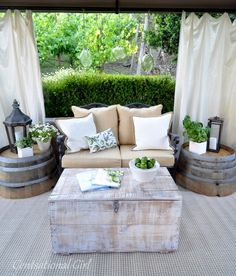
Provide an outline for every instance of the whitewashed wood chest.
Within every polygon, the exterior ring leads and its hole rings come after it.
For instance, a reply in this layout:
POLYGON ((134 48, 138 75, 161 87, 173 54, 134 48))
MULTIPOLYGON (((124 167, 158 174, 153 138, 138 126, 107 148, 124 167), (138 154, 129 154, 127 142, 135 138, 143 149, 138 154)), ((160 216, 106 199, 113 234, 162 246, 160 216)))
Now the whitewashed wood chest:
POLYGON ((57 184, 49 198, 49 213, 52 243, 53 252, 66 254, 70 253, 93 252, 126 252, 141 251, 164 252, 175 251, 178 247, 180 220, 181 216, 182 198, 175 183, 166 168, 160 168, 157 176, 153 182, 149 183, 139 183, 132 179, 129 169, 123 169, 125 173, 122 183, 121 188, 101 191, 81 192, 76 175, 77 173, 90 169, 65 169, 62 174, 57 184))

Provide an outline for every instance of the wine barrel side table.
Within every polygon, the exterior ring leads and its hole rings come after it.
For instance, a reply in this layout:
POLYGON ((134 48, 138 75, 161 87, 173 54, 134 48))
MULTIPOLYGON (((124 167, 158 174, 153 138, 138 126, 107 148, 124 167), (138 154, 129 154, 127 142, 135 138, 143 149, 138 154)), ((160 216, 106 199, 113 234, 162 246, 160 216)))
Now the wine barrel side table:
POLYGON ((34 148, 34 156, 22 158, 18 158, 17 154, 12 153, 8 147, 0 148, 0 196, 13 199, 24 198, 35 196, 45 192, 51 189, 55 185, 58 178, 58 174, 57 165, 54 154, 52 148, 45 152, 39 152, 37 145, 34 148))
POLYGON ((204 154, 200 155, 190 152, 188 148, 188 143, 184 143, 182 147, 179 158, 176 175, 176 183, 192 191, 202 194, 210 196, 226 196, 231 194, 236 191, 236 158, 235 151, 231 148, 221 144, 221 148, 218 153, 208 152, 204 154))

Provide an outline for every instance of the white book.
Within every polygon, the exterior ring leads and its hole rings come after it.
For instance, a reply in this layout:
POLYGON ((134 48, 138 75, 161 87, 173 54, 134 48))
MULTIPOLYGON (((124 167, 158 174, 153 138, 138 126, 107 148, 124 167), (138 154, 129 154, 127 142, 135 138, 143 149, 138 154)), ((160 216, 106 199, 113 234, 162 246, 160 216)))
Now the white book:
POLYGON ((94 184, 94 180, 97 173, 97 170, 92 170, 94 171, 91 171, 79 173, 76 176, 79 183, 80 188, 82 192, 90 191, 95 190, 102 190, 109 189, 109 187, 104 185, 98 185, 94 184))

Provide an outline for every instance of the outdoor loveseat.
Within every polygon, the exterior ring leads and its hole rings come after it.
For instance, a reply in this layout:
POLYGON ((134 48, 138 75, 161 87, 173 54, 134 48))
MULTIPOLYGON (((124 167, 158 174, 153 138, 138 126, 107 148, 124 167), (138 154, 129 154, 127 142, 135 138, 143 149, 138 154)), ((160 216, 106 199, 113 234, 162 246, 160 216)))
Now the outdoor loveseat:
MULTIPOLYGON (((176 157, 178 150, 179 139, 178 135, 170 133, 171 123, 168 128, 168 133, 166 132, 166 136, 168 135, 171 148, 165 149, 155 149, 133 150, 136 144, 135 137, 135 132, 133 120, 133 116, 144 118, 158 118, 169 113, 161 114, 162 109, 162 105, 152 106, 138 103, 130 104, 125 106, 117 105, 108 106, 104 104, 96 103, 87 105, 79 107, 73 106, 72 110, 76 118, 83 118, 92 113, 97 131, 98 132, 111 128, 117 140, 117 146, 105 150, 92 153, 87 149, 78 151, 78 152, 69 153, 68 147, 65 146, 67 139, 63 132, 59 127, 61 134, 57 137, 57 141, 59 153, 59 158, 62 168, 83 168, 106 167, 127 167, 130 160, 137 157, 145 156, 154 158, 159 162, 161 166, 172 168, 175 166, 176 157)), ((66 120, 66 118, 60 118, 60 120, 66 120)))

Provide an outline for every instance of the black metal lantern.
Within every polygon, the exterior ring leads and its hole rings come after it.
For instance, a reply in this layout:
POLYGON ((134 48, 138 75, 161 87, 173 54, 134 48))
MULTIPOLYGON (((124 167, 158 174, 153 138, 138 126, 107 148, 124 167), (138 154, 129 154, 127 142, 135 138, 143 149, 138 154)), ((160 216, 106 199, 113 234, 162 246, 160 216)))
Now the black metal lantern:
POLYGON ((219 117, 215 116, 208 119, 208 125, 210 128, 210 133, 207 145, 207 150, 213 152, 219 152, 220 148, 220 140, 223 123, 223 119, 219 117))
POLYGON ((31 118, 22 112, 19 108, 19 103, 15 100, 14 100, 12 105, 13 109, 11 113, 5 120, 3 123, 5 126, 6 131, 10 147, 11 152, 12 152, 16 153, 17 151, 15 144, 16 141, 23 137, 27 137, 27 125, 30 125, 32 122, 31 118))

